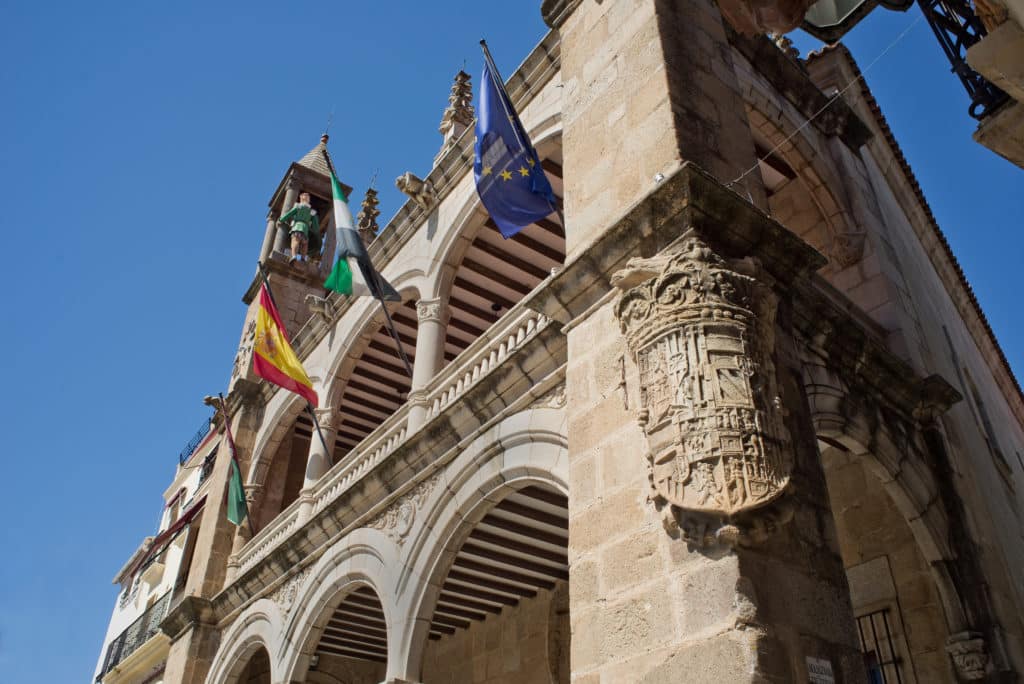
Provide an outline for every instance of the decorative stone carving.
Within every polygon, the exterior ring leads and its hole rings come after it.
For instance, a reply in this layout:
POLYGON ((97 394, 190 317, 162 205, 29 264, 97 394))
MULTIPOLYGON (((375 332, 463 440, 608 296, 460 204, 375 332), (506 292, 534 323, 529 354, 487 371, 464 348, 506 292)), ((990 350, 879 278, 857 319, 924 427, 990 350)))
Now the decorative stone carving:
POLYGON ((370 244, 379 230, 377 219, 380 214, 378 207, 379 203, 377 190, 368 187, 361 205, 361 209, 356 218, 357 224, 357 229, 361 238, 366 246, 370 244))
POLYGON ((241 342, 237 350, 231 376, 232 380, 240 377, 248 366, 252 351, 256 325, 256 321, 254 317, 247 325, 241 342))
POLYGON ((816 0, 721 0, 718 4, 723 16, 739 33, 750 36, 765 34, 786 34, 800 26, 807 11, 816 0))
POLYGON ((458 124, 462 126, 463 130, 472 124, 475 116, 475 112, 472 103, 472 88, 470 75, 461 69, 455 76, 448 101, 448 106, 445 110, 439 128, 439 133, 446 134, 458 124))
POLYGON ((975 681, 984 679, 989 665, 990 657, 987 651, 985 641, 980 633, 974 632, 962 632, 952 636, 947 640, 946 649, 953 661, 958 675, 962 680, 975 681))
POLYGON ((370 522, 368 526, 382 531, 398 545, 402 545, 411 529, 418 511, 440 480, 439 473, 421 483, 395 502, 386 510, 370 522))
POLYGON ((434 299, 432 300, 419 300, 416 305, 418 322, 433 321, 441 322, 442 310, 443 308, 441 299, 434 299))
POLYGON ((245 495, 248 510, 253 511, 259 503, 260 494, 264 486, 260 484, 244 484, 243 487, 245 495))
POLYGON ((747 526, 744 514, 777 500, 788 486, 793 463, 789 432, 784 424, 773 363, 776 298, 764 281, 768 277, 752 259, 728 263, 691 232, 663 253, 648 259, 632 259, 611 280, 622 292, 615 309, 635 367, 626 375, 634 379, 639 400, 638 420, 647 437, 651 497, 669 530, 694 543, 752 541, 754 531, 763 532, 767 515, 747 526))
POLYGON ((317 423, 322 431, 328 431, 334 430, 336 426, 335 424, 338 416, 337 410, 333 407, 323 407, 314 409, 317 423))
POLYGON ((437 197, 435 189, 430 181, 421 179, 411 172, 407 172, 396 179, 395 183, 397 188, 412 199, 425 213, 431 211, 437 202, 437 197))
POLYGON ((298 590, 310 571, 310 567, 306 567, 299 572, 293 575, 281 586, 275 592, 272 598, 286 618, 289 614, 297 596, 298 590))
POLYGON ((557 409, 564 408, 566 404, 566 388, 564 382, 549 391, 537 399, 531 404, 530 408, 552 408, 557 409))
POLYGON ((833 235, 833 241, 829 253, 830 258, 843 268, 847 268, 860 262, 863 256, 866 239, 866 233, 858 233, 849 232, 833 235))
POLYGON ((335 312, 334 306, 332 302, 326 298, 318 296, 314 294, 306 294, 304 301, 311 313, 320 317, 324 322, 329 323, 333 320, 335 312))

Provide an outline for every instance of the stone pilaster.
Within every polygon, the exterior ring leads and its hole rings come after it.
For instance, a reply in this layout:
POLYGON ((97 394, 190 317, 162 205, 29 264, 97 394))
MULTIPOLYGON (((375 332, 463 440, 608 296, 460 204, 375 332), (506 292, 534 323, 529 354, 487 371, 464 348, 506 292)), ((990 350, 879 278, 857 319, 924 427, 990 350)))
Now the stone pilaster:
POLYGON ((300 502, 299 519, 299 525, 308 520, 312 512, 313 498, 312 494, 313 488, 317 482, 331 467, 333 449, 326 448, 324 442, 329 447, 333 446, 337 433, 338 410, 333 407, 322 407, 313 410, 320 429, 319 435, 314 425, 307 461, 303 487, 299 495, 300 502), (324 436, 322 441, 320 435, 324 436))
MULTIPOLYGON (((726 185, 755 166, 755 151, 721 15, 714 0, 607 0, 603 2, 548 0, 541 7, 546 21, 561 32, 562 117, 567 251, 570 258, 590 242, 605 228, 608 217, 619 215, 654 189, 662 177, 671 175, 683 162, 694 162, 726 185)), ((759 206, 765 206, 763 185, 757 168, 732 187, 759 206)))
POLYGON ((833 672, 836 681, 865 682, 849 596, 795 348, 791 308, 795 291, 824 260, 796 237, 704 173, 686 165, 616 222, 556 276, 540 308, 565 324, 568 341, 569 542, 573 677, 606 681, 673 681, 729 683, 809 681, 808 668, 833 672))
POLYGON ((443 365, 447 310, 446 303, 440 299, 421 299, 417 304, 418 323, 414 367, 409 397, 410 407, 408 424, 411 431, 423 424, 427 411, 425 389, 443 365))

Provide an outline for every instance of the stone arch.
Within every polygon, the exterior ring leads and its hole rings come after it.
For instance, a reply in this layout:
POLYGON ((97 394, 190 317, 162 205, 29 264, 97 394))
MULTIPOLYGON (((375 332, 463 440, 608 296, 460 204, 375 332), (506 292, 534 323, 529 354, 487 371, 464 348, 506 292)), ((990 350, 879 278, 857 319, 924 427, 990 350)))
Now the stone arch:
POLYGON ((303 399, 293 393, 282 390, 276 393, 256 436, 248 471, 244 481, 248 485, 261 485, 265 479, 269 463, 292 427, 296 418, 303 411, 305 404, 303 399))
POLYGON ((282 681, 279 670, 275 668, 275 654, 282 623, 280 612, 276 604, 268 599, 261 599, 245 610, 227 629, 223 635, 206 680, 208 684, 239 684, 239 678, 251 658, 261 648, 267 653, 270 664, 270 680, 274 684, 282 681))
POLYGON ((392 649, 392 635, 396 611, 394 603, 395 592, 389 579, 400 562, 394 544, 383 532, 370 528, 360 528, 347 535, 344 543, 333 546, 306 572, 297 590, 281 634, 282 649, 279 658, 279 671, 288 675, 287 681, 300 681, 304 673, 308 670, 311 658, 335 609, 353 592, 362 587, 369 587, 379 598, 387 627, 387 640, 389 655, 392 649))
MULTIPOLYGON (((918 583, 912 599, 920 604, 923 594, 933 595, 939 605, 921 621, 941 622, 946 634, 933 635, 932 654, 927 660, 913 659, 912 668, 925 668, 925 678, 918 672, 919 681, 930 681, 929 677, 948 678, 945 639, 969 630, 965 599, 949 571, 956 562, 956 552, 951 546, 951 524, 942 505, 939 482, 925 455, 927 449, 917 422, 893 409, 887 409, 867 393, 853 390, 834 372, 820 363, 805 364, 805 384, 816 434, 822 447, 822 459, 840 539, 846 563, 851 555, 847 542, 859 524, 838 518, 852 499, 842 492, 853 489, 863 493, 853 499, 860 510, 854 515, 866 515, 878 520, 890 520, 889 526, 882 525, 886 536, 859 553, 864 563, 884 556, 888 563, 893 552, 903 559, 889 570, 900 612, 916 609, 926 613, 926 608, 909 607, 904 595, 908 572, 927 575, 930 585, 918 583), (912 540, 911 548, 898 546, 901 535, 912 540), (890 542, 893 549, 883 549, 890 542)), ((908 641, 910 650, 920 648, 921 636, 934 630, 913 624, 905 631, 918 635, 908 641)), ((870 535, 862 534, 861 539, 873 539, 870 535)))
POLYGON ((416 524, 403 555, 406 559, 398 579, 398 586, 404 618, 399 628, 392 657, 389 661, 389 676, 418 681, 432 615, 445 576, 462 542, 485 515, 508 495, 532 486, 541 486, 568 495, 568 458, 564 412, 555 408, 534 408, 512 415, 479 436, 444 468, 439 484, 424 503, 422 515, 416 524))
POLYGON ((812 203, 825 229, 824 234, 812 223, 801 222, 796 215, 790 216, 769 198, 773 216, 792 229, 803 239, 829 258, 830 263, 823 269, 824 275, 841 270, 858 262, 863 255, 866 231, 856 221, 846 197, 838 195, 848 182, 841 179, 839 170, 831 162, 828 151, 815 148, 822 143, 812 140, 813 130, 800 130, 783 108, 764 98, 755 98, 754 102, 747 102, 748 116, 755 141, 783 160, 795 174, 794 182, 799 184, 800 196, 812 203))
MULTIPOLYGON (((436 262, 436 270, 432 269, 433 287, 431 297, 444 297, 451 290, 451 286, 463 257, 473 239, 482 228, 488 214, 480 201, 478 193, 474 191, 459 210, 452 224, 453 228, 445 232, 443 239, 434 252, 440 255, 436 262)), ((532 127, 527 132, 541 158, 545 158, 551 150, 558 151, 560 156, 562 133, 560 113, 545 119, 532 127)))

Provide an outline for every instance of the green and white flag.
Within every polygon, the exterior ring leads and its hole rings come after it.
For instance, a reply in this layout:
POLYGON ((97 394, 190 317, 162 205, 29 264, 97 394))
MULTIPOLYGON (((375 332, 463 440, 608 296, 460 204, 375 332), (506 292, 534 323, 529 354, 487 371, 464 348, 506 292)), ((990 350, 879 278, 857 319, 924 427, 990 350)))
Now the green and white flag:
POLYGON ((227 516, 228 520, 237 526, 241 525, 243 520, 248 516, 247 504, 240 470, 237 462, 232 454, 230 466, 231 472, 228 489, 227 506, 227 516))
POLYGON ((337 257, 333 268, 324 285, 325 288, 348 296, 374 296, 387 301, 402 301, 397 292, 374 268, 359 234, 355 228, 345 195, 340 183, 332 169, 331 178, 333 201, 333 210, 336 229, 336 243, 337 257))

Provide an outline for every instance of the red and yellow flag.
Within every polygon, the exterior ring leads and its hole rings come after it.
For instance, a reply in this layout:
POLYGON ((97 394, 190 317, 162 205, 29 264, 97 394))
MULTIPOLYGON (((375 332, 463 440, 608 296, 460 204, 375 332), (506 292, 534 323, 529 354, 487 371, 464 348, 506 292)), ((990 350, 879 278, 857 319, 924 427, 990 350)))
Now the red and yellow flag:
POLYGON ((288 340, 286 330, 282 323, 265 284, 261 286, 256 322, 253 361, 253 369, 257 375, 285 389, 300 395, 316 408, 318 404, 318 396, 312 388, 312 384, 288 340))

